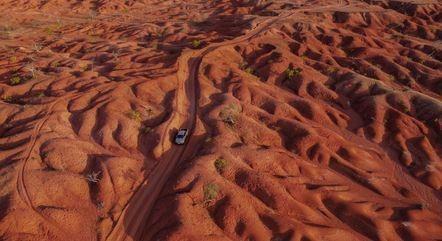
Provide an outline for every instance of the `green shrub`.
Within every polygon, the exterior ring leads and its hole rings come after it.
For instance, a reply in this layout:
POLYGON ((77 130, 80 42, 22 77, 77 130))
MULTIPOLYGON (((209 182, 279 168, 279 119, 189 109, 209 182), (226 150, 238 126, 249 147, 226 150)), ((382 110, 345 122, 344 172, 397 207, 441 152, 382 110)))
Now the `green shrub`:
POLYGON ((51 35, 54 34, 54 30, 50 25, 48 28, 47 26, 44 30, 44 31, 47 35, 51 35))
POLYGON ((295 77, 300 76, 300 75, 302 71, 302 69, 300 68, 294 68, 288 67, 290 68, 286 69, 285 73, 287 78, 289 79, 293 79, 295 77))
POLYGON ((192 40, 191 43, 192 47, 195 48, 199 48, 201 45, 201 40, 192 40))
POLYGON ((254 75, 255 74, 255 70, 251 67, 247 67, 245 70, 246 73, 254 75))
POLYGON ((331 73, 336 73, 338 70, 338 68, 333 66, 334 67, 328 67, 327 70, 328 73, 333 74, 331 73))
POLYGON ((218 185, 217 185, 214 183, 209 183, 205 185, 204 185, 203 189, 204 197, 205 202, 209 202, 217 198, 219 189, 218 185))
POLYGON ((7 102, 12 102, 13 101, 13 97, 12 96, 8 96, 4 95, 0 98, 4 101, 7 102))
POLYGON ((216 169, 219 173, 222 173, 225 169, 226 168, 228 163, 226 162, 228 161, 222 158, 217 158, 219 159, 215 160, 214 164, 216 169))
POLYGON ((55 32, 59 32, 63 26, 63 22, 62 24, 61 20, 57 20, 55 24, 51 24, 51 25, 46 27, 44 30, 45 33, 49 35, 51 35, 55 33, 55 32))
POLYGON ((249 74, 255 75, 255 69, 252 68, 252 66, 251 68, 247 62, 242 62, 244 63, 241 63, 239 67, 241 67, 239 68, 249 74))
POLYGON ((50 67, 55 68, 59 67, 60 65, 61 64, 57 61, 55 61, 51 63, 50 66, 50 67))
POLYGON ((237 123, 236 122, 238 117, 238 115, 241 111, 241 109, 239 106, 232 104, 229 105, 224 107, 221 111, 219 115, 222 121, 227 124, 231 126, 232 126, 237 123))
POLYGON ((141 122, 142 120, 142 116, 141 112, 140 112, 136 110, 132 110, 128 112, 127 115, 129 118, 138 122, 141 122))
POLYGON ((12 85, 16 85, 20 84, 22 80, 21 79, 19 76, 15 76, 10 79, 10 84, 12 85))

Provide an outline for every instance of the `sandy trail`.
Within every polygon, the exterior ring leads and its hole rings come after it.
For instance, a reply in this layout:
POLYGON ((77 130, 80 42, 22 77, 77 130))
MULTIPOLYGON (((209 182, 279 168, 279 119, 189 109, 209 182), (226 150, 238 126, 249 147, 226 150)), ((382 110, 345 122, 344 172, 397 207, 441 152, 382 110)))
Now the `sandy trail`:
POLYGON ((300 11, 320 11, 345 5, 334 5, 321 7, 320 9, 316 8, 297 10, 283 14, 277 17, 268 19, 259 24, 245 35, 232 40, 221 43, 212 44, 201 50, 185 52, 179 59, 179 69, 177 75, 179 86, 175 101, 176 109, 166 125, 165 132, 162 136, 161 147, 162 151, 165 155, 150 176, 142 185, 133 197, 124 210, 110 234, 106 239, 110 241, 140 240, 142 233, 143 226, 147 221, 154 205, 163 187, 169 178, 175 167, 184 159, 183 152, 192 153, 191 149, 197 145, 187 146, 192 140, 192 136, 195 126, 197 115, 197 98, 198 74, 201 61, 204 56, 220 47, 236 44, 247 40, 267 30, 272 25, 283 19, 295 14, 300 11), (170 146, 171 141, 168 134, 172 130, 168 128, 176 128, 178 127, 185 127, 190 129, 189 140, 184 146, 172 146, 166 151, 165 146, 170 146))
MULTIPOLYGON (((35 148, 36 142, 38 137, 44 126, 53 113, 55 107, 59 104, 64 102, 68 99, 73 99, 81 96, 89 92, 95 92, 100 90, 95 89, 91 89, 93 90, 77 93, 70 93, 60 97, 53 101, 48 107, 44 109, 44 115, 41 119, 35 126, 32 132, 31 136, 31 140, 27 148, 25 157, 21 163, 18 172, 16 182, 16 190, 19 196, 26 206, 39 216, 43 221, 47 222, 58 230, 62 236, 68 237, 74 234, 65 228, 61 227, 58 223, 47 216, 42 215, 34 206, 28 192, 26 185, 26 177, 25 175, 28 163, 35 148)), ((112 83, 108 85, 102 86, 98 89, 106 89, 114 87, 121 83, 112 83)))

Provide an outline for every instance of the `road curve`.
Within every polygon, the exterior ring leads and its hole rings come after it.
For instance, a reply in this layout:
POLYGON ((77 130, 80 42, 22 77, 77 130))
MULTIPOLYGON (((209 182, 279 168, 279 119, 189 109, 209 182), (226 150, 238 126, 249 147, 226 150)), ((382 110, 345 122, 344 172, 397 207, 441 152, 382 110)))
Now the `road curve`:
MULTIPOLYGON (((154 169, 148 179, 144 181, 124 209, 112 231, 107 237, 105 241, 136 241, 140 240, 143 233, 143 228, 149 217, 152 209, 162 189, 176 166, 183 157, 184 152, 189 149, 188 145, 178 146, 171 146, 169 135, 170 131, 181 127, 185 127, 189 129, 190 140, 192 140, 192 135, 196 124, 197 114, 197 106, 198 102, 197 98, 198 74, 200 64, 204 56, 220 47, 236 44, 251 39, 266 30, 272 25, 279 21, 288 17, 300 11, 319 10, 317 9, 298 9, 276 17, 267 18, 246 34, 235 39, 219 43, 214 43, 200 50, 185 51, 178 61, 178 70, 177 74, 178 82, 178 87, 175 98, 174 107, 174 112, 165 125, 165 129, 161 136, 161 140, 159 146, 153 151, 157 156, 161 155, 160 161, 154 169)), ((323 8, 338 7, 343 5, 331 5, 323 8)))

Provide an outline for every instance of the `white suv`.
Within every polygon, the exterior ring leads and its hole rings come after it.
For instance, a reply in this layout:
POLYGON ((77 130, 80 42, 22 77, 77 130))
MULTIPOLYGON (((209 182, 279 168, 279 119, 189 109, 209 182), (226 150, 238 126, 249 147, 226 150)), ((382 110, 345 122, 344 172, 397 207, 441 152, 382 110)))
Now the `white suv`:
POLYGON ((178 131, 178 132, 175 137, 175 144, 182 145, 184 144, 187 138, 188 134, 188 129, 182 128, 178 131))

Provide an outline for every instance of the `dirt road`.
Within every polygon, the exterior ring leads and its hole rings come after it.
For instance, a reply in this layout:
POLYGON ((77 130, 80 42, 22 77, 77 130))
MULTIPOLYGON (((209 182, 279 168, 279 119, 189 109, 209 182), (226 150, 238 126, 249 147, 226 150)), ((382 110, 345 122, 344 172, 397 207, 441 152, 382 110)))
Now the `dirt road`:
MULTIPOLYGON (((158 155, 161 155, 161 159, 149 179, 144 182, 124 210, 117 223, 106 240, 111 241, 119 241, 140 240, 144 226, 148 219, 152 209, 164 185, 179 162, 185 159, 184 152, 192 153, 191 148, 195 148, 195 145, 171 146, 170 134, 173 128, 185 127, 189 129, 190 140, 186 143, 192 142, 192 134, 195 128, 197 116, 198 76, 199 67, 204 56, 220 47, 236 44, 240 42, 246 41, 268 29, 272 25, 294 14, 301 10, 294 10, 273 18, 268 18, 263 21, 245 35, 232 40, 220 43, 214 43, 200 50, 185 52, 180 58, 178 62, 179 68, 177 75, 179 85, 175 99, 175 109, 171 117, 168 121, 161 137, 161 143, 154 152, 158 155)), ((336 5, 323 7, 324 9, 336 7, 336 5)), ((315 10, 319 9, 303 9, 302 11, 315 10)))

